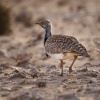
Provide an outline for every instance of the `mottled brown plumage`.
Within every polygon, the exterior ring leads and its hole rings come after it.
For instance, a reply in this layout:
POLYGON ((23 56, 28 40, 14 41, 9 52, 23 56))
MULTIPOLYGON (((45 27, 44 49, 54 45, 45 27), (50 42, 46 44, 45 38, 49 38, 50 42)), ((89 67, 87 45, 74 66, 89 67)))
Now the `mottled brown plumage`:
POLYGON ((81 44, 77 41, 78 40, 73 37, 64 35, 53 35, 51 36, 47 39, 47 40, 45 44, 45 50, 48 52, 50 52, 54 54, 57 53, 71 53, 72 52, 78 54, 79 56, 83 56, 88 57, 89 56, 85 48, 86 47, 81 46, 83 45, 81 44))
POLYGON ((77 56, 80 56, 89 57, 88 53, 87 52, 87 51, 83 45, 79 43, 77 39, 71 36, 61 35, 51 35, 51 25, 49 21, 43 21, 36 24, 39 24, 43 29, 44 27, 45 32, 44 45, 46 54, 52 57, 59 59, 61 62, 60 64, 61 68, 61 75, 63 75, 63 60, 66 60, 67 58, 74 57, 74 59, 70 67, 69 68, 69 72, 72 72, 72 67, 74 63, 77 58, 77 56))

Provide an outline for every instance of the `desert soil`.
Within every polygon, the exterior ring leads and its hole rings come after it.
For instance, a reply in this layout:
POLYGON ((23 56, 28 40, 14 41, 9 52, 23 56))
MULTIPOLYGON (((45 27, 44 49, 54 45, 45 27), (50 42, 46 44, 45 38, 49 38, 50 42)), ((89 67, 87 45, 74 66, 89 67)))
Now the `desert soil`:
POLYGON ((100 100, 100 0, 0 0, 0 3, 2 3, 6 6, 11 9, 12 31, 11 35, 7 36, 1 36, 0 39, 0 100, 100 100), (70 75, 68 72, 68 69, 73 59, 66 60, 66 64, 64 66, 64 76, 59 76, 60 70, 59 65, 59 61, 53 58, 47 58, 45 55, 43 43, 44 30, 40 26, 33 24, 38 21, 46 19, 52 21, 52 34, 63 34, 73 36, 77 38, 87 49, 92 58, 79 57, 75 63, 73 67, 73 71, 70 75))

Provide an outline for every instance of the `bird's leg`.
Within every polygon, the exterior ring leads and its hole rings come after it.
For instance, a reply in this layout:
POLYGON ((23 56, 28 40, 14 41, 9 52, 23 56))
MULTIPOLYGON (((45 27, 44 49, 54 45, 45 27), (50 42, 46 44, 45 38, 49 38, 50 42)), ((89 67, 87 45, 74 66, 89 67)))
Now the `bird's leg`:
POLYGON ((60 65, 61 71, 60 76, 63 76, 63 64, 64 64, 63 60, 60 60, 60 65))
POLYGON ((72 71, 72 67, 77 58, 77 56, 74 56, 74 59, 72 63, 69 68, 69 73, 73 72, 72 71))

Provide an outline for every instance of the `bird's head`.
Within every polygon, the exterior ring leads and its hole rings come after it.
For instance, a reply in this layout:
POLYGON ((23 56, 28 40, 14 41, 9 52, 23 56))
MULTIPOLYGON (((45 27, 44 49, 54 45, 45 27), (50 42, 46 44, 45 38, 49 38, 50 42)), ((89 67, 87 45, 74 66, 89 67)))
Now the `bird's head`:
POLYGON ((34 23, 39 25, 44 29, 51 28, 51 24, 50 21, 45 20, 43 21, 34 23))

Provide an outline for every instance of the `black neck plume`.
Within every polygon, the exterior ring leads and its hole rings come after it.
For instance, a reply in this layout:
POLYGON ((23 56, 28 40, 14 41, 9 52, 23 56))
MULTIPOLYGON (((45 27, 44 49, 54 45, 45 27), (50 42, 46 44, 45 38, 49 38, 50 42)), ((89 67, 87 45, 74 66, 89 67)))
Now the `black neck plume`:
POLYGON ((51 35, 51 28, 49 27, 45 29, 45 33, 44 42, 44 45, 46 41, 51 35))

